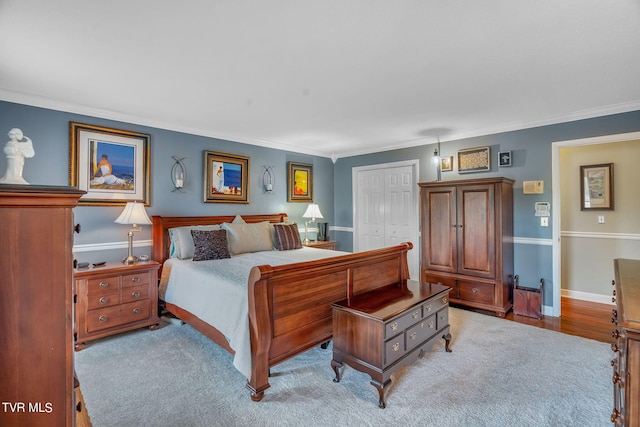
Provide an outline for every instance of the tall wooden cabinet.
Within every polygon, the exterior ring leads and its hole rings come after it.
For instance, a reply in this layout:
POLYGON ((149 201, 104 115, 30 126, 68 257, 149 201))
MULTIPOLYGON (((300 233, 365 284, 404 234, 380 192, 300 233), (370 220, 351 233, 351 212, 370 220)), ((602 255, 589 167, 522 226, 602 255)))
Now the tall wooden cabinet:
POLYGON ((513 292, 513 180, 505 178, 487 178, 472 180, 444 181, 420 183, 421 201, 421 280, 435 283, 441 283, 451 287, 450 302, 491 311, 502 317, 512 308, 513 292))
POLYGON ((70 187, 34 186, 19 186, 0 184, 0 242, 2 249, 0 260, 0 380, 2 406, 0 410, 0 425, 15 426, 73 426, 75 417, 73 347, 73 280, 72 275, 73 209, 83 192, 70 187))

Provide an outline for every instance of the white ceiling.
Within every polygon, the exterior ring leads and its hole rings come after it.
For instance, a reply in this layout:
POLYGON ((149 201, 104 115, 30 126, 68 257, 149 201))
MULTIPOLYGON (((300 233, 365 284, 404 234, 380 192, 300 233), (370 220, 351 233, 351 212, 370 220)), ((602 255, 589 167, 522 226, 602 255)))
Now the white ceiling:
POLYGON ((487 134, 640 109, 640 0, 288 0, 108 0, 0 0, 0 99, 241 142, 334 158, 487 134))

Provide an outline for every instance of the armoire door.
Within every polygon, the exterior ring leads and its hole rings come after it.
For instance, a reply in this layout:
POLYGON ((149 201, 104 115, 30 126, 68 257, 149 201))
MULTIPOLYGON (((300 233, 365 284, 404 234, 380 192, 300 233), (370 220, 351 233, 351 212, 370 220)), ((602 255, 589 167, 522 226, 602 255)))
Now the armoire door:
POLYGON ((465 185, 457 187, 457 235, 458 273, 471 275, 478 277, 495 278, 495 239, 494 184, 486 185, 465 185))
POLYGON ((435 188, 422 188, 421 192, 422 226, 422 268, 427 269, 453 273, 457 272, 457 240, 456 187, 437 187, 435 188))

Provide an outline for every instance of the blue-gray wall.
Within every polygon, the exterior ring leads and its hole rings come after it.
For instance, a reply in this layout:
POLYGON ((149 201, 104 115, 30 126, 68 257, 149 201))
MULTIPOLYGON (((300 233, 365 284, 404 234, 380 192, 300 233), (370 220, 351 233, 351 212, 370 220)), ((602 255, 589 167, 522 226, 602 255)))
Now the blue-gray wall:
MULTIPOLYGON (((318 203, 327 222, 333 223, 333 164, 330 159, 177 132, 0 101, 0 133, 7 137, 4 141, 0 139, 0 147, 8 140, 7 134, 11 128, 19 128, 33 141, 36 154, 32 159, 26 159, 23 176, 32 185, 69 185, 69 125, 71 121, 151 134, 150 182, 150 205, 147 209, 148 215, 223 215, 234 214, 287 213, 290 220, 304 224, 302 217, 308 203, 287 203, 287 161, 312 164, 314 175, 314 201, 318 203), (250 157, 250 204, 203 203, 203 149, 246 156, 250 157), (184 157, 188 173, 185 193, 173 192, 170 172, 174 162, 172 155, 184 157), (275 181, 273 194, 265 194, 262 189, 263 165, 273 165, 275 181)), ((127 242, 128 226, 113 223, 123 207, 80 206, 74 209, 75 222, 82 224, 82 233, 75 235, 74 245, 104 245, 127 242)), ((112 261, 121 259, 126 253, 126 248, 76 252, 75 257, 82 261, 95 262, 101 260, 112 261)), ((135 234, 134 241, 139 242, 151 241, 151 226, 144 226, 143 231, 135 234)), ((151 247, 135 247, 134 254, 150 254, 151 247)), ((6 169, 6 157, 0 154, 0 176, 6 169)))
MULTIPOLYGON (((196 215, 241 214, 287 212, 292 220, 301 224, 306 203, 287 203, 287 162, 292 161, 314 164, 314 199, 320 206, 326 221, 339 230, 330 232, 341 250, 352 250, 352 167, 420 159, 420 181, 435 180, 435 169, 431 162, 435 144, 339 159, 334 165, 329 159, 142 126, 0 101, 0 133, 18 127, 34 141, 36 156, 26 161, 24 177, 33 184, 69 185, 69 122, 73 121, 151 134, 151 205, 147 210, 150 215, 196 215), (247 156, 251 159, 250 204, 202 203, 203 150, 212 150, 247 156), (188 170, 187 193, 172 192, 170 170, 173 163, 172 155, 184 157, 188 170), (261 189, 263 165, 273 165, 275 173, 275 195, 264 194, 261 189)), ((486 146, 490 146, 492 155, 490 172, 460 175, 456 171, 442 172, 442 180, 478 177, 505 176, 515 179, 514 202, 515 270, 524 282, 535 284, 542 277, 546 284, 545 305, 552 305, 552 227, 540 227, 538 218, 534 216, 534 201, 552 201, 551 186, 551 142, 630 132, 640 131, 640 111, 627 113, 441 143, 441 156, 455 156, 459 149, 486 146), (544 180, 545 190, 543 195, 522 195, 523 180, 544 180), (512 167, 497 167, 497 152, 512 150, 512 167)), ((74 210, 76 222, 83 224, 83 232, 75 237, 75 244, 81 246, 126 241, 127 227, 113 223, 122 207, 80 206, 74 210)), ((90 261, 120 259, 127 251, 121 248, 75 254, 79 259, 90 261)), ((151 241, 150 226, 135 235, 136 241, 151 241)), ((136 247, 136 254, 149 253, 150 247, 136 247)), ((0 174, 6 169, 6 159, 0 155, 0 174)))
MULTIPOLYGON (((545 305, 551 306, 553 297, 552 246, 552 228, 551 219, 548 227, 541 227, 539 219, 534 216, 534 203, 538 201, 552 202, 551 184, 552 180, 551 159, 552 155, 551 146, 553 142, 606 135, 640 131, 640 111, 627 113, 571 122, 441 143, 441 156, 456 156, 457 151, 466 148, 489 146, 491 150, 491 171, 482 173, 458 174, 456 160, 454 171, 442 172, 442 180, 448 180, 503 176, 514 179, 514 201, 515 273, 520 275, 521 284, 535 285, 542 277, 545 282, 545 305), (529 180, 544 180, 544 195, 523 195, 522 182, 529 180), (497 164, 498 151, 512 151, 512 166, 499 168, 497 164)), ((338 159, 334 167, 335 224, 341 230, 333 233, 341 249, 351 250, 353 238, 351 230, 353 226, 352 197, 352 167, 381 164, 414 159, 419 159, 420 181, 432 181, 436 179, 436 170, 432 163, 432 158, 436 144, 338 159)))

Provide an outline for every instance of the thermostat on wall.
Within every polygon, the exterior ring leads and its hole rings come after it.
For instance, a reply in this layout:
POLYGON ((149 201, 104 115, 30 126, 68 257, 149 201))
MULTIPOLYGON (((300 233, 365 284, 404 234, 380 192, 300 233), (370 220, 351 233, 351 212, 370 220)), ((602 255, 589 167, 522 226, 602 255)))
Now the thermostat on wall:
POLYGON ((542 180, 538 180, 536 181, 523 181, 523 194, 543 194, 544 192, 544 181, 542 180))

